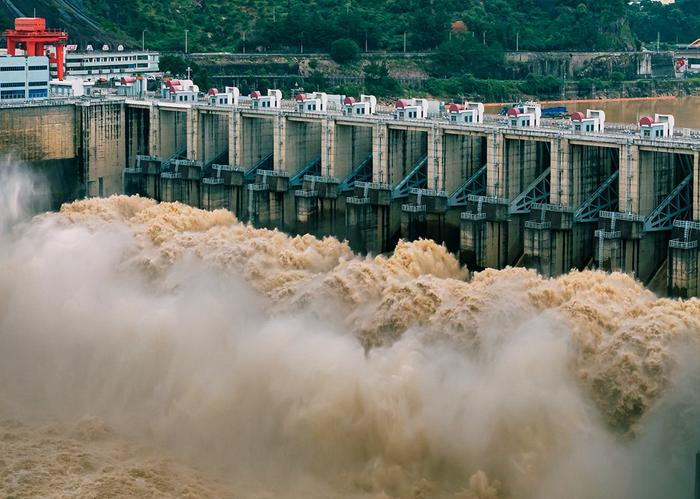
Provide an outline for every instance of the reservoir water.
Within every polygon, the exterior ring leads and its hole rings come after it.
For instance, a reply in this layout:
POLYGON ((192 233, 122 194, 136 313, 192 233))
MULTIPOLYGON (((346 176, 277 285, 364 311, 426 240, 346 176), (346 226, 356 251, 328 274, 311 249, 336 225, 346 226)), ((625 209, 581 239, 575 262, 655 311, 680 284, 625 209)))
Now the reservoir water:
MULTIPOLYGON (((607 121, 617 123, 637 123, 642 116, 657 114, 674 114, 676 126, 690 128, 700 128, 700 96, 689 96, 685 97, 664 97, 637 99, 582 100, 549 102, 543 102, 543 107, 558 105, 566 106, 569 112, 582 111, 589 109, 599 109, 605 111, 607 121)), ((499 104, 486 104, 486 113, 497 113, 503 106, 499 104)))

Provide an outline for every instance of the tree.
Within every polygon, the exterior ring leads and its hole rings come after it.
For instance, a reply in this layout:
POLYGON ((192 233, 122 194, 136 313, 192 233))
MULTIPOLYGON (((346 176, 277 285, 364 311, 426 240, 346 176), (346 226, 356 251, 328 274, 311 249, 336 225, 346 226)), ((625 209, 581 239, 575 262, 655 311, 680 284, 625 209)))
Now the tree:
POLYGON ((440 45, 437 52, 433 58, 432 73, 436 76, 445 77, 469 74, 482 78, 499 76, 504 64, 505 54, 503 48, 497 44, 486 46, 475 40, 471 33, 454 33, 452 39, 444 42, 440 45))
POLYGON ((324 89, 326 86, 326 79, 322 72, 316 71, 312 71, 307 80, 308 86, 317 91, 324 89))
POLYGON ((165 73, 169 73, 174 76, 182 76, 186 74, 188 65, 186 61, 182 57, 171 55, 161 55, 159 62, 160 69, 165 73))
POLYGON ((331 45, 330 50, 330 55, 333 60, 340 64, 345 64, 353 61, 357 59, 360 51, 359 47, 355 41, 346 38, 342 38, 334 41, 331 45))
POLYGON ((365 80, 365 85, 367 93, 381 97, 395 96, 400 92, 401 88, 397 81, 389 75, 388 68, 383 64, 373 62, 366 65, 363 69, 365 80))

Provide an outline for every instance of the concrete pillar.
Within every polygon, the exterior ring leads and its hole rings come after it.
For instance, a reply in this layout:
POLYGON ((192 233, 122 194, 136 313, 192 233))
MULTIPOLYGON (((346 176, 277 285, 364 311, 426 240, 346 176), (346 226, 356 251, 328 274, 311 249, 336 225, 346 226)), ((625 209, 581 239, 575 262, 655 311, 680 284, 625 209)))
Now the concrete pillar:
POLYGON ((570 148, 568 139, 559 136, 551 142, 551 165, 550 188, 550 203, 570 207, 572 202, 572 187, 573 180, 571 177, 576 168, 571 166, 569 155, 570 148))
POLYGON ((186 135, 187 155, 187 159, 195 161, 201 161, 199 146, 200 120, 200 113, 195 107, 188 107, 186 114, 186 135))
POLYGON ((149 135, 149 155, 159 157, 161 145, 160 144, 161 139, 160 132, 160 110, 157 102, 151 102, 150 107, 149 116, 150 120, 149 135))
POLYGON ((700 151, 693 151, 693 182, 692 186, 693 204, 693 214, 692 218, 695 220, 700 220, 700 151))
POLYGON ((620 155, 619 166, 620 170, 619 181, 619 208, 621 212, 639 214, 639 147, 629 142, 620 147, 620 155))
POLYGON ((388 126, 384 123, 380 122, 373 127, 372 132, 373 173, 372 182, 387 183, 389 178, 388 168, 389 170, 388 137, 388 126))
POLYGON ((286 136, 287 120, 285 115, 281 113, 277 113, 273 120, 273 143, 274 165, 274 169, 277 171, 287 171, 286 148, 286 136))
POLYGON ((487 137, 487 185, 486 192, 487 196, 505 197, 505 187, 503 179, 505 178, 504 167, 504 151, 505 137, 497 130, 493 130, 487 137))
POLYGON ((331 116, 326 116, 322 123, 321 134, 321 176, 334 176, 334 162, 336 147, 336 141, 335 137, 336 133, 336 124, 335 119, 331 116))
POLYGON ((437 123, 433 123, 428 136, 427 167, 427 188, 435 190, 445 190, 445 176, 443 160, 443 133, 442 128, 438 127, 437 123))
POLYGON ((241 150, 243 141, 241 139, 242 128, 241 125, 241 113, 236 110, 231 110, 229 117, 228 144, 229 153, 228 164, 234 166, 242 166, 241 160, 242 156, 241 150))

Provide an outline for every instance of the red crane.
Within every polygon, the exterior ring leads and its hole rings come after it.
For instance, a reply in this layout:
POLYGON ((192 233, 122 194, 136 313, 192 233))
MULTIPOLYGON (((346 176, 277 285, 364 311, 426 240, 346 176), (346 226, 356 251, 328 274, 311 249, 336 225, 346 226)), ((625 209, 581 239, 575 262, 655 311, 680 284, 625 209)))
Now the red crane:
POLYGON ((18 45, 22 45, 27 56, 44 56, 46 46, 51 46, 55 47, 55 53, 48 54, 50 63, 57 65, 57 75, 59 80, 64 80, 65 45, 68 39, 68 34, 64 31, 53 29, 46 30, 46 22, 44 18, 15 18, 15 29, 4 30, 3 34, 7 40, 7 55, 15 55, 18 45))

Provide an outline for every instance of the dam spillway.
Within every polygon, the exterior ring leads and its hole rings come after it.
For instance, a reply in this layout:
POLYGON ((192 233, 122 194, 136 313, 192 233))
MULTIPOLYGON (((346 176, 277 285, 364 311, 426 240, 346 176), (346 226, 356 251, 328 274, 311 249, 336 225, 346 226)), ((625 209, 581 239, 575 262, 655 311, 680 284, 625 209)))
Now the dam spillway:
POLYGON ((260 109, 236 106, 109 98, 6 105, 0 108, 0 150, 46 174, 54 204, 82 197, 103 196, 124 192, 210 209, 225 208, 234 212, 239 219, 292 233, 332 235, 349 240, 355 251, 374 253, 391 251, 399 239, 431 238, 444 243, 472 270, 520 265, 534 268, 546 276, 557 276, 575 268, 595 267, 631 273, 643 282, 663 282, 663 291, 679 297, 698 296, 698 240, 700 236, 699 160, 700 140, 694 131, 685 129, 670 137, 641 137, 635 125, 608 125, 602 133, 578 133, 552 120, 534 128, 510 127, 495 116, 478 124, 453 123, 443 118, 399 120, 386 113, 360 116, 329 112, 301 112, 291 107, 260 109))

